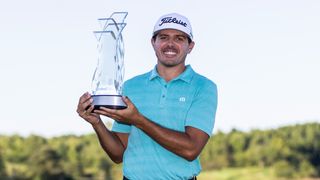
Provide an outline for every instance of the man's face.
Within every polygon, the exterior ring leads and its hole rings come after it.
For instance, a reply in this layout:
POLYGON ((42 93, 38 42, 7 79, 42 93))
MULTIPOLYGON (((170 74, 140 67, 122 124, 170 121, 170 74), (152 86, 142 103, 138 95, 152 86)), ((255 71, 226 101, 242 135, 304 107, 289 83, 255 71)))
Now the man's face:
POLYGON ((171 29, 165 29, 167 30, 162 30, 157 34, 156 38, 151 40, 154 49, 157 57, 160 64, 167 67, 171 67, 179 65, 184 65, 185 60, 188 53, 190 53, 194 45, 194 42, 189 43, 188 38, 186 34, 180 31, 171 29))

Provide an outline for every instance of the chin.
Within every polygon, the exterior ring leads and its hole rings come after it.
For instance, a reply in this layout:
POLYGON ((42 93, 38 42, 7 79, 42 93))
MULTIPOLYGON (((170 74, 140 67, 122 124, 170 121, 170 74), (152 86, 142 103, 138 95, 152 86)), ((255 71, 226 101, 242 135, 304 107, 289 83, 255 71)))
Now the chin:
POLYGON ((165 61, 167 62, 160 62, 163 66, 168 67, 175 67, 180 65, 184 63, 180 63, 169 61, 165 61))

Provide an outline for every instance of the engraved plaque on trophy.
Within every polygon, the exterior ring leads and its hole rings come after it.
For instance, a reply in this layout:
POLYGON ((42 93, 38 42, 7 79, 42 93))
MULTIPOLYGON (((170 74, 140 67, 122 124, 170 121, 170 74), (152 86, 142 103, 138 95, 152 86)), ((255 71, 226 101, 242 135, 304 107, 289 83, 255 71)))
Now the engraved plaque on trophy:
POLYGON ((94 31, 95 36, 97 40, 98 62, 97 66, 94 73, 92 80, 92 94, 94 109, 99 109, 100 107, 104 107, 114 109, 124 109, 127 107, 122 98, 122 86, 124 75, 124 47, 122 35, 122 31, 126 25, 124 21, 128 13, 126 12, 114 12, 110 17, 106 18, 102 18, 98 19, 101 26, 101 31, 94 31))

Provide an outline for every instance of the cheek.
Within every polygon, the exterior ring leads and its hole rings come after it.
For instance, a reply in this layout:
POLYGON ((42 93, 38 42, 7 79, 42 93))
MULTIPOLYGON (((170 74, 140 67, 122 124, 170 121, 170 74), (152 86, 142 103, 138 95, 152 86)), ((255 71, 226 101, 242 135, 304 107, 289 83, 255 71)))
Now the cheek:
POLYGON ((154 43, 153 46, 154 50, 156 51, 160 51, 161 47, 162 46, 158 43, 154 43))
POLYGON ((159 58, 161 57, 161 51, 159 49, 155 49, 154 51, 156 56, 159 58))
POLYGON ((188 53, 192 52, 190 51, 193 49, 188 46, 183 46, 185 47, 180 47, 182 48, 184 52, 188 53))

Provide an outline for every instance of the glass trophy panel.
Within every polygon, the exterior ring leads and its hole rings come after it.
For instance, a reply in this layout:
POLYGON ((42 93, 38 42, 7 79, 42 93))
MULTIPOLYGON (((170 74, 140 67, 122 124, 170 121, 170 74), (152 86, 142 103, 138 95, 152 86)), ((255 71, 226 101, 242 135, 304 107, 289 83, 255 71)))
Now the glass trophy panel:
POLYGON ((121 33, 125 26, 124 20, 127 16, 127 12, 115 12, 108 18, 102 18, 98 19, 102 30, 100 31, 94 31, 94 33, 98 42, 97 44, 98 58, 98 63, 93 76, 92 83, 92 92, 93 102, 95 109, 101 107, 101 106, 114 109, 122 109, 127 108, 125 104, 122 100, 122 86, 124 74, 124 47, 122 35, 121 33))
POLYGON ((117 93, 116 87, 115 87, 114 83, 116 72, 116 67, 117 67, 115 59, 116 45, 116 43, 113 32, 100 32, 99 35, 99 41, 97 49, 98 49, 98 64, 93 78, 92 85, 93 95, 100 95, 105 94, 116 95, 117 93))

